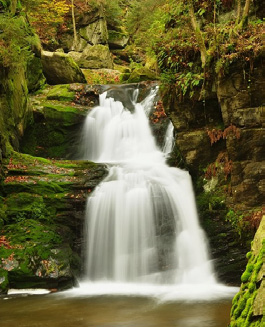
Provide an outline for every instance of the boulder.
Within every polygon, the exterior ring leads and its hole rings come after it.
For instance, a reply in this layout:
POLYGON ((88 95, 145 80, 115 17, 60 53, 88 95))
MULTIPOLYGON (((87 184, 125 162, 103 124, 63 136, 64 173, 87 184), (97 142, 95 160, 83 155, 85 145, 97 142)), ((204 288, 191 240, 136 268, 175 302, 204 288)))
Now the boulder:
POLYGON ((43 72, 46 78, 48 83, 53 85, 56 84, 61 84, 78 83, 78 82, 82 83, 86 82, 85 78, 81 70, 76 63, 72 57, 64 53, 58 52, 54 52, 42 51, 41 59, 43 67, 43 72))
POLYGON ((135 68, 132 72, 128 80, 126 81, 129 83, 137 83, 142 81, 151 80, 157 80, 158 78, 157 74, 154 72, 144 67, 138 67, 140 68, 135 68))
POLYGON ((102 44, 107 44, 108 40, 108 32, 107 27, 106 20, 102 18, 99 18, 99 19, 92 23, 86 26, 79 29, 79 33, 82 38, 86 40, 89 44, 93 45, 102 44))
POLYGON ((110 51, 109 50, 108 46, 107 46, 99 44, 93 46, 89 45, 84 49, 82 53, 81 53, 74 51, 69 52, 69 56, 71 56, 77 63, 81 68, 98 69, 104 68, 108 69, 112 69, 113 67, 113 63, 110 51))

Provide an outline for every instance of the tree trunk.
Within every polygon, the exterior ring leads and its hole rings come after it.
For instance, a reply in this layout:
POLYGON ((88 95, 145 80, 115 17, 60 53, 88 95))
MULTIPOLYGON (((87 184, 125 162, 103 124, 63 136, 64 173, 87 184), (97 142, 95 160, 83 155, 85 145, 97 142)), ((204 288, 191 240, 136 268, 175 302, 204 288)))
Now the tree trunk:
POLYGON ((250 3, 254 0, 246 0, 245 3, 245 5, 243 11, 242 18, 239 24, 238 25, 238 29, 242 29, 246 27, 248 23, 248 18, 250 7, 250 3))
POLYGON ((201 56, 202 67, 205 67, 206 63, 207 55, 207 51, 205 46, 204 39, 202 34, 198 23, 196 19, 196 17, 194 11, 192 0, 188 0, 188 8, 190 16, 192 26, 195 33, 196 38, 199 45, 200 52, 201 56))
POLYGON ((73 27, 74 37, 73 46, 74 50, 76 49, 77 45, 77 37, 76 24, 74 10, 74 0, 71 0, 72 10, 72 19, 73 27))
POLYGON ((241 0, 237 0, 237 7, 236 20, 235 24, 237 25, 239 23, 241 14, 241 0))

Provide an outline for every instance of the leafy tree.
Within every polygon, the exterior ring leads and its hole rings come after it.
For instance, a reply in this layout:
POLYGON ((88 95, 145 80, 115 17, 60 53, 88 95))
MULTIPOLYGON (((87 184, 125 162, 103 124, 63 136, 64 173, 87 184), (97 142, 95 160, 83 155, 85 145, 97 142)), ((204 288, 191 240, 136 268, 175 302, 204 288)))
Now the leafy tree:
POLYGON ((31 23, 34 27, 37 33, 44 44, 55 38, 56 33, 58 26, 64 22, 64 16, 70 11, 70 6, 66 0, 22 0, 22 3, 31 23))

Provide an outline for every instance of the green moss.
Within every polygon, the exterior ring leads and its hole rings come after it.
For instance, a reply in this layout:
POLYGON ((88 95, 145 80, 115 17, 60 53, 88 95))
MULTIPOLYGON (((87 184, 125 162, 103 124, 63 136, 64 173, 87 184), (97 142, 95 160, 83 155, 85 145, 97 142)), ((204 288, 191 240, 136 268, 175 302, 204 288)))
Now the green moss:
POLYGON ((26 154, 21 153, 14 151, 13 150, 11 155, 12 157, 12 163, 15 165, 19 164, 26 165, 35 165, 33 166, 40 165, 48 165, 52 164, 52 162, 51 160, 40 157, 33 156, 26 154))
POLYGON ((21 192, 38 194, 39 195, 50 194, 61 193, 69 189, 70 182, 60 182, 56 183, 49 181, 48 182, 44 181, 39 181, 37 182, 33 180, 31 182, 23 183, 10 182, 3 185, 3 190, 6 194, 13 193, 19 193, 21 192))
POLYGON ((71 106, 66 106, 59 104, 52 104, 47 102, 43 104, 44 110, 43 108, 43 113, 45 117, 47 120, 51 120, 55 122, 57 121, 66 126, 72 125, 78 121, 81 118, 76 116, 81 114, 84 115, 86 114, 79 111, 81 110, 71 106))
POLYGON ((245 272, 242 274, 241 279, 242 282, 245 283, 248 281, 253 271, 254 267, 254 265, 252 264, 248 264, 245 272))
POLYGON ((49 100, 68 101, 73 101, 75 98, 75 92, 69 90, 69 84, 65 84, 61 85, 58 85, 52 86, 47 95, 47 99, 49 100))
POLYGON ((262 317, 253 317, 253 305, 256 297, 259 291, 260 284, 258 279, 258 275, 261 268, 264 262, 264 257, 263 248, 261 248, 259 254, 255 256, 252 251, 247 254, 248 260, 249 260, 246 269, 241 278, 241 279, 244 284, 241 285, 241 289, 239 293, 234 297, 233 301, 233 305, 231 311, 231 322, 230 326, 241 327, 250 327, 261 326, 261 321, 262 317))
POLYGON ((51 212, 47 210, 41 195, 34 194, 21 192, 22 193, 13 193, 8 196, 7 197, 5 202, 7 209, 6 208, 7 223, 10 223, 12 221, 16 222, 21 221, 25 219, 32 219, 37 220, 46 221, 50 219, 50 214, 51 212))
POLYGON ((249 261, 252 257, 252 252, 250 251, 246 254, 246 257, 249 261))

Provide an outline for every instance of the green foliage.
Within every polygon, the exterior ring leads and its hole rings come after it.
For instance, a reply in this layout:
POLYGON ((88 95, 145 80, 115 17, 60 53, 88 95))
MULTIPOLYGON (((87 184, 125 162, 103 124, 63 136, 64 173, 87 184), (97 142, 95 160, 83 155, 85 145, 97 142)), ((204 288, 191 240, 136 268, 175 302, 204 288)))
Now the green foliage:
POLYGON ((113 0, 111 1, 106 1, 104 6, 105 8, 105 13, 107 21, 108 26, 112 27, 110 28, 115 28, 119 30, 121 27, 121 21, 124 20, 124 14, 126 9, 121 8, 123 7, 122 1, 123 3, 124 1, 117 0, 113 0))
POLYGON ((203 88, 207 80, 211 79, 213 71, 219 74, 224 74, 228 71, 231 64, 239 60, 250 61, 262 51, 262 23, 260 19, 253 19, 248 28, 244 30, 236 28, 235 17, 230 14, 229 18, 224 20, 223 15, 230 12, 234 9, 235 4, 230 1, 193 1, 193 8, 199 31, 196 32, 191 19, 188 2, 182 0, 177 2, 173 0, 149 0, 139 1, 135 0, 130 2, 125 24, 133 42, 142 49, 142 57, 149 55, 156 57, 161 74, 162 83, 169 84, 175 84, 180 95, 193 97, 197 89, 203 88), (202 43, 206 50, 206 67, 202 70, 201 61, 202 43), (202 35, 202 41, 197 36, 202 35))
POLYGON ((226 220, 228 220, 231 224, 234 229, 238 234, 241 239, 242 236, 242 232, 246 226, 247 223, 243 220, 244 216, 242 213, 236 212, 234 210, 230 209, 226 215, 226 220))
MULTIPOLYGON (((177 86, 180 90, 183 96, 185 96, 187 92, 191 98, 192 97, 193 97, 196 86, 197 87, 203 84, 204 78, 203 74, 199 74, 195 73, 188 71, 190 72, 180 74, 176 74, 176 84, 177 86)), ((188 64, 191 68, 193 64, 191 63, 188 64)))

